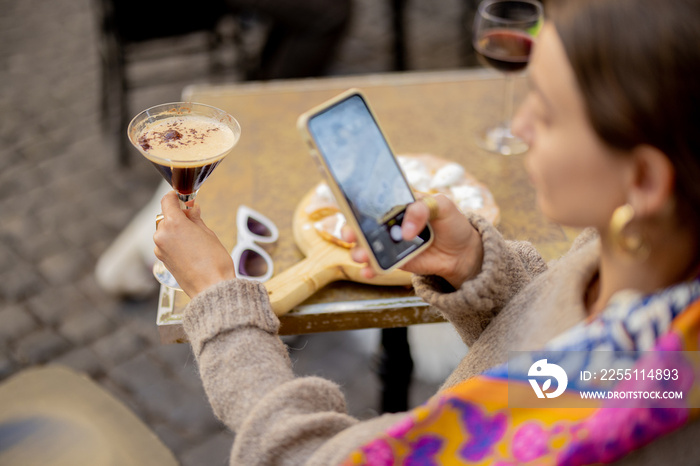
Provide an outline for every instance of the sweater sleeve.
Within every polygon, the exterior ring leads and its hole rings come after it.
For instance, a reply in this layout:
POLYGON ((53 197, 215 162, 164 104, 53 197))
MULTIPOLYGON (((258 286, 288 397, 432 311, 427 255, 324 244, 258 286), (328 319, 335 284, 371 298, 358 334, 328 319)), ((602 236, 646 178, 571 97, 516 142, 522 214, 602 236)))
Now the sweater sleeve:
POLYGON ((357 423, 356 419, 347 414, 344 395, 335 383, 316 377, 294 378, 286 348, 277 335, 279 321, 270 308, 266 290, 262 284, 244 280, 235 280, 221 283, 195 297, 185 310, 184 327, 190 340, 207 396, 216 416, 237 434, 232 451, 231 464, 302 464, 333 437, 357 423))
POLYGON ((546 263, 531 243, 519 241, 506 241, 494 226, 484 218, 474 214, 468 214, 469 221, 481 235, 483 248, 483 261, 480 273, 456 290, 445 280, 437 276, 414 276, 413 283, 416 293, 429 304, 439 310, 455 327, 467 346, 472 345, 498 312, 528 283, 535 277, 547 269, 546 263))

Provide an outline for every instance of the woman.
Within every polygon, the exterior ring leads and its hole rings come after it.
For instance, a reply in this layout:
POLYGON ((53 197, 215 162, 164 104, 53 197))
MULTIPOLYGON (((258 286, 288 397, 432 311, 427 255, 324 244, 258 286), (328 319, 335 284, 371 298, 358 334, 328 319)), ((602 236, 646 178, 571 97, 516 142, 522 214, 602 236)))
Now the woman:
MULTIPOLYGON (((417 415, 393 414, 362 422, 347 416, 342 392, 333 383, 316 377, 295 378, 262 284, 236 280, 229 255, 195 212, 185 216, 172 192, 162 200, 164 219, 154 237, 157 253, 193 300, 186 311, 185 323, 209 398, 219 418, 237 433, 230 464, 328 464, 397 461, 392 442, 422 428, 419 421, 451 403, 473 420, 475 413, 487 420, 463 438, 460 461, 559 462, 573 464, 619 460, 649 464, 678 463, 700 452, 697 439, 698 425, 688 410, 671 410, 662 429, 652 416, 663 411, 599 411, 574 421, 584 423, 571 430, 572 423, 544 432, 545 421, 530 425, 514 416, 538 416, 537 410, 479 409, 488 397, 491 380, 480 373, 497 374, 508 358, 508 351, 544 348, 559 350, 626 349, 641 351, 674 348, 667 337, 682 319, 700 321, 691 305, 700 296, 698 231, 700 227, 700 141, 691 135, 700 125, 700 88, 694 83, 700 72, 699 28, 700 4, 694 0, 659 2, 655 0, 572 0, 551 4, 550 21, 543 27, 530 66, 531 89, 514 122, 514 131, 531 145, 525 164, 535 186, 539 206, 550 220, 586 229, 563 258, 546 265, 529 243, 505 241, 494 227, 475 215, 463 216, 445 197, 436 197, 438 208, 432 222, 435 244, 405 267, 414 274, 415 292, 439 310, 454 324, 470 351, 441 389, 439 400, 417 415), (557 432, 591 432, 595 423, 611 426, 604 438, 568 438, 556 444, 557 432), (535 433, 551 435, 541 444, 531 441, 535 433), (624 440, 617 437, 630 425, 635 427, 624 440), (510 432, 517 424, 529 428, 510 432)), ((409 206, 404 223, 404 237, 411 238, 426 224, 430 211, 424 201, 409 206)), ((438 458, 441 443, 406 444, 412 458, 438 458)), ((356 261, 366 262, 366 252, 356 248, 352 253, 356 261)))

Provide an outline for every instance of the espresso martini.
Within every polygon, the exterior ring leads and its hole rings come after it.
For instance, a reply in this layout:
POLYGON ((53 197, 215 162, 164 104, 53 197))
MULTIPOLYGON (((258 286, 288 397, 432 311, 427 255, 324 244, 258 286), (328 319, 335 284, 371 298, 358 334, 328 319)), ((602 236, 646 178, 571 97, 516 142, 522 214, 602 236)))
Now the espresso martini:
POLYGON ((172 117, 157 121, 152 124, 146 124, 136 139, 143 153, 154 165, 177 192, 186 195, 195 193, 214 169, 235 145, 238 138, 230 127, 218 121, 198 115, 176 115, 172 117))
MULTIPOLYGON (((202 184, 222 160, 229 154, 240 138, 241 130, 239 123, 229 114, 222 110, 208 105, 190 102, 177 102, 158 105, 147 109, 138 114, 129 124, 127 132, 130 141, 158 170, 176 192, 182 209, 187 210, 193 207, 197 193, 202 184)), ((180 289, 178 284, 162 262, 156 261, 153 269, 156 279, 164 285, 173 288, 180 289)))

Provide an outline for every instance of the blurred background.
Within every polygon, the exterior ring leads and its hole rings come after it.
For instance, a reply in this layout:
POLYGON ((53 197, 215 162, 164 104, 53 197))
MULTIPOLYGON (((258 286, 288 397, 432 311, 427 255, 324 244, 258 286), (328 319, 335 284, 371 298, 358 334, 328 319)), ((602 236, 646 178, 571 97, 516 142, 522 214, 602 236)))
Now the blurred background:
MULTIPOLYGON (((289 73, 339 75, 462 68, 474 64, 464 23, 472 6, 469 0, 352 0, 344 16, 334 19, 342 32, 319 43, 329 46, 322 71, 312 67, 290 71, 274 64, 274 54, 294 53, 284 48, 296 25, 281 25, 268 12, 253 5, 275 2, 243 2, 217 19, 215 36, 208 33, 166 38, 136 47, 125 38, 124 28, 115 35, 114 8, 129 1, 83 0, 0 0, 0 278, 0 383, 29 366, 63 364, 88 375, 127 406, 157 434, 183 465, 226 464, 233 436, 214 418, 201 386, 189 345, 160 345, 155 323, 157 294, 139 298, 107 295, 98 285, 94 276, 96 260, 150 199, 161 180, 159 174, 131 148, 124 148, 123 118, 155 104, 179 100, 183 87, 192 83, 218 83, 288 77, 289 73), (394 13, 403 4, 404 55, 396 54, 394 13), (128 49, 133 65, 118 61, 128 49), (125 67, 126 85, 118 77, 125 67)), ((376 371, 376 335, 357 331, 294 337, 288 340, 296 371, 329 377, 345 387, 351 413, 363 419, 378 414, 379 387, 376 371)), ((437 381, 414 380, 411 395, 413 405, 423 401, 438 388, 437 381)), ((181 16, 173 22, 196 22, 186 11, 161 11, 181 16)), ((156 2, 134 2, 139 17, 139 9, 156 2)), ((156 24, 138 29, 156 33, 156 24)), ((135 34, 132 43, 144 39, 135 34)))

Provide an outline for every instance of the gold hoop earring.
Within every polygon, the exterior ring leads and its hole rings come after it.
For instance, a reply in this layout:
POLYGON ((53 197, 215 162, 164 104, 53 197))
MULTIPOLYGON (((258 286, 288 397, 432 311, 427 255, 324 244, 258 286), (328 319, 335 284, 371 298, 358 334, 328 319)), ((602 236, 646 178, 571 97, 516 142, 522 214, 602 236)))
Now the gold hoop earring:
POLYGON ((614 243, 624 252, 632 256, 641 261, 645 260, 649 256, 650 249, 648 244, 640 233, 628 233, 624 232, 636 215, 633 206, 628 203, 615 209, 611 218, 609 226, 610 235, 614 243))

